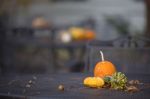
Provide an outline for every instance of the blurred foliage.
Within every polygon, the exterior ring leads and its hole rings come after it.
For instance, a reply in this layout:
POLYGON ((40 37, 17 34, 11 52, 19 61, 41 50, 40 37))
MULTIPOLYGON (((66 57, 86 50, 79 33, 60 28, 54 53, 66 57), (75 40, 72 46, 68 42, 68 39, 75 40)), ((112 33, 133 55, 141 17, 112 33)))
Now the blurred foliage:
MULTIPOLYGON (((44 72, 48 69, 46 68, 51 68, 49 67, 51 63, 52 58, 51 60, 49 49, 47 48, 41 48, 37 46, 29 45, 23 45, 18 47, 17 47, 15 51, 14 62, 18 72, 31 72, 29 73, 36 72, 44 72)), ((53 68, 49 69, 52 70, 52 69, 53 68)))
POLYGON ((0 3, 1 1, 0 6, 0 15, 2 15, 4 13, 8 12, 9 8, 10 10, 10 5, 12 4, 12 0, 1 0, 0 3))
POLYGON ((17 8, 17 7, 21 6, 26 7, 32 3, 32 0, 0 0, 0 15, 4 14, 5 13, 10 13, 14 12, 17 8))
POLYGON ((28 6, 33 0, 0 0, 0 27, 3 28, 9 27, 9 22, 11 18, 15 15, 19 7, 24 7, 24 8, 28 6))
POLYGON ((48 0, 51 2, 84 2, 88 0, 86 0, 48 0))
POLYGON ((30 5, 32 2, 32 0, 16 0, 18 5, 26 7, 30 5))
POLYGON ((128 35, 130 33, 129 28, 130 27, 130 23, 122 17, 117 15, 118 16, 106 16, 106 23, 108 24, 117 30, 118 33, 122 35, 128 35))
POLYGON ((66 49, 59 49, 58 51, 57 49, 58 59, 66 61, 70 59, 70 54, 68 50, 66 49))

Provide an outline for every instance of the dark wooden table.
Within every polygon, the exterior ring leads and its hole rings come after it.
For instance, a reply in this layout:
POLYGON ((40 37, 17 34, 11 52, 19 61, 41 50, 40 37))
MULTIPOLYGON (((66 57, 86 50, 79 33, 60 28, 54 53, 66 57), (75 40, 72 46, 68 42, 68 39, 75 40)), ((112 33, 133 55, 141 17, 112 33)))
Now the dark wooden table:
POLYGON ((107 89, 94 89, 83 86, 82 81, 83 83, 83 79, 87 76, 92 76, 91 74, 77 73, 70 73, 66 74, 34 74, 36 75, 30 74, 18 75, 16 74, 0 76, 0 99, 27 99, 25 98, 30 99, 122 99, 150 99, 150 74, 126 74, 129 79, 137 79, 143 83, 145 83, 144 84, 140 86, 140 90, 139 92, 131 93, 123 91, 118 91, 107 89), (62 91, 58 90, 58 86, 61 84, 63 84, 65 89, 62 91))

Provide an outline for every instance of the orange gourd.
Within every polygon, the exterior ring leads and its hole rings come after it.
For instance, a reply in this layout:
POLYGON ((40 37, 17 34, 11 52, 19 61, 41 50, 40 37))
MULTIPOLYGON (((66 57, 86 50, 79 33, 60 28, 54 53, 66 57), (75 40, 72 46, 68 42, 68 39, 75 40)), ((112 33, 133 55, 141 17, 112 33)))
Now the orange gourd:
POLYGON ((102 60, 103 61, 98 62, 95 67, 94 70, 94 75, 95 77, 99 77, 104 78, 106 76, 110 76, 116 72, 116 68, 115 67, 111 62, 107 61, 104 60, 103 52, 101 50, 100 52, 102 60))

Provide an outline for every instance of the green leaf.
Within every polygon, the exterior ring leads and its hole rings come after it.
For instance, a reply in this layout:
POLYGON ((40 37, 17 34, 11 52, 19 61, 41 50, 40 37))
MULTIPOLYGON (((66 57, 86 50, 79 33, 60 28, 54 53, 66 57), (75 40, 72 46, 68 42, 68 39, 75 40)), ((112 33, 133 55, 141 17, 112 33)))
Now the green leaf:
POLYGON ((117 73, 113 74, 110 82, 111 84, 111 88, 119 90, 118 89, 124 90, 122 89, 125 89, 127 81, 127 77, 125 76, 126 75, 120 72, 115 72, 117 73))
POLYGON ((104 82, 106 83, 110 83, 111 81, 111 76, 107 76, 103 78, 104 82))

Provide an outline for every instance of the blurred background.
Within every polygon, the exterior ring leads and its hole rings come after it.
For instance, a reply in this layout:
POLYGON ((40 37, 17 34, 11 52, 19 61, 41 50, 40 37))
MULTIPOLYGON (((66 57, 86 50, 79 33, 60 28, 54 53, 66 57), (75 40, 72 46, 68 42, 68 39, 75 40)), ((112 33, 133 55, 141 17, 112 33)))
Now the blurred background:
POLYGON ((150 0, 1 0, 0 3, 0 74, 13 72, 22 73, 36 73, 75 72, 79 72, 92 71, 94 65, 100 60, 99 51, 100 50, 104 51, 105 58, 111 61, 116 65, 119 70, 127 72, 133 72, 129 70, 134 69, 136 73, 140 71, 149 73, 150 69, 150 53, 149 49, 150 41, 150 0))

